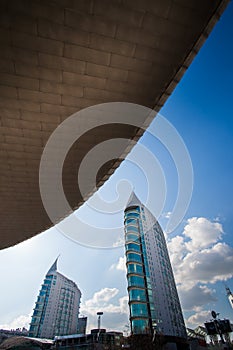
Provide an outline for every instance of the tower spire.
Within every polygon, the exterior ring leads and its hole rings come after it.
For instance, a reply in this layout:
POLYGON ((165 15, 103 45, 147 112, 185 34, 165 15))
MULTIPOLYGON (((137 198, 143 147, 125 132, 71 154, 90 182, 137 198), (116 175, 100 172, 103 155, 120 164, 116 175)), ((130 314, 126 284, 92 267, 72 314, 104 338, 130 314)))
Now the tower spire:
POLYGON ((226 285, 225 284, 226 293, 227 291, 227 296, 233 295, 232 294, 230 288, 226 285))
POLYGON ((141 205, 141 202, 140 201, 134 192, 132 192, 128 200, 126 207, 129 207, 135 205, 141 205))
POLYGON ((57 271, 57 262, 60 255, 60 253, 48 271, 47 274, 48 275, 52 273, 57 271))

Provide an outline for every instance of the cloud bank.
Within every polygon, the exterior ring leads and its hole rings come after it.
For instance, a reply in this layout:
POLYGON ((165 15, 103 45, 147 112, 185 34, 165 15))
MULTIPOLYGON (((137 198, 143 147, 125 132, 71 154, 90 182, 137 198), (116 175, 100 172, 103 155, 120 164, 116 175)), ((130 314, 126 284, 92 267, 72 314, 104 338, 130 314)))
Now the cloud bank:
POLYGON ((183 309, 187 311, 197 311, 186 320, 188 325, 198 325, 210 318, 210 311, 204 310, 204 307, 208 307, 208 303, 216 301, 215 290, 210 286, 219 281, 225 281, 233 276, 233 248, 222 241, 224 232, 221 223, 209 220, 203 217, 193 217, 188 219, 182 234, 170 239, 167 244, 174 273, 183 309))

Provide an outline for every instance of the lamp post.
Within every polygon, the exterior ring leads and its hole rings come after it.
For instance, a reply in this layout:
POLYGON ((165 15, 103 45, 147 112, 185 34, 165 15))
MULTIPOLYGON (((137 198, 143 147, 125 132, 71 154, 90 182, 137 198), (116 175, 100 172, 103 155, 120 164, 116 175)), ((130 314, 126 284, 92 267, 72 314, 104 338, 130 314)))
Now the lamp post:
POLYGON ((101 321, 101 317, 103 314, 103 312, 97 312, 98 320, 98 329, 100 332, 101 321))

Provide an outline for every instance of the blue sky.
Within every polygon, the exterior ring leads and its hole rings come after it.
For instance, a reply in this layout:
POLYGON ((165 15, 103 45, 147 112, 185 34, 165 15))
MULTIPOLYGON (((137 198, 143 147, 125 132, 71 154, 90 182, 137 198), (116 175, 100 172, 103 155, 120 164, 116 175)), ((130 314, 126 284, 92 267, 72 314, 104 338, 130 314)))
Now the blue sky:
MULTIPOLYGON (((229 317, 233 322, 233 311, 230 307, 224 291, 224 279, 233 292, 233 248, 232 228, 233 224, 233 188, 232 184, 233 172, 232 150, 233 146, 233 110, 232 106, 233 94, 232 84, 233 78, 233 49, 232 45, 233 29, 232 23, 233 13, 233 5, 231 2, 227 9, 160 113, 171 122, 184 140, 192 161, 194 176, 194 184, 192 198, 184 218, 174 232, 168 236, 168 243, 187 324, 192 327, 210 318, 210 310, 215 309, 223 317, 229 317)), ((122 329, 128 321, 126 281, 123 262, 124 251, 123 247, 111 249, 94 249, 83 246, 72 241, 53 228, 15 247, 0 251, 0 272, 3 285, 0 302, 0 326, 14 328, 26 325, 31 314, 37 294, 45 274, 57 256, 61 254, 58 264, 59 271, 76 282, 82 292, 82 313, 89 316, 89 327, 96 326, 96 311, 104 311, 103 326, 114 329, 122 329)), ((138 160, 143 147, 153 153, 159 160, 166 178, 167 194, 160 221, 163 227, 166 227, 168 212, 172 211, 177 191, 177 179, 176 170, 171 158, 161 145, 148 134, 145 134, 133 154, 138 160)), ((144 201, 146 197, 146 180, 142 170, 128 161, 123 164, 102 191, 103 195, 108 194, 108 199, 116 196, 116 183, 121 179, 127 179, 131 183, 140 199, 144 201)), ((87 205, 77 214, 84 218, 89 215, 87 205)), ((123 213, 119 213, 111 222, 121 222, 123 213)), ((95 219, 101 227, 101 220, 95 212, 95 219)), ((105 228, 109 224, 106 217, 105 228)))

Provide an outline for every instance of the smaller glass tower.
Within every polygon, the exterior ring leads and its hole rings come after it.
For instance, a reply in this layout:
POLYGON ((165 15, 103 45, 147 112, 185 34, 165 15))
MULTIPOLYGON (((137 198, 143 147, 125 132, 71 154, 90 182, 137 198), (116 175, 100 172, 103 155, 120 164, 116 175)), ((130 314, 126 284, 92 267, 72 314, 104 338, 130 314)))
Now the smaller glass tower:
POLYGON ((30 337, 53 339, 56 335, 68 335, 77 333, 79 308, 80 303, 81 293, 76 284, 72 281, 58 272, 57 271, 57 258, 56 260, 49 270, 46 275, 38 296, 33 313, 30 325, 29 334, 30 337))

